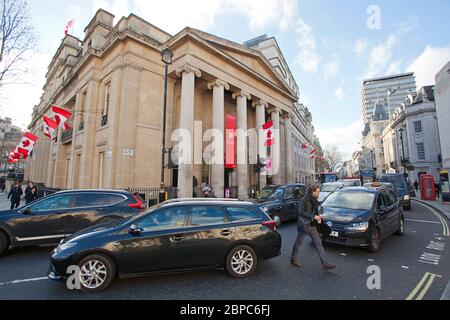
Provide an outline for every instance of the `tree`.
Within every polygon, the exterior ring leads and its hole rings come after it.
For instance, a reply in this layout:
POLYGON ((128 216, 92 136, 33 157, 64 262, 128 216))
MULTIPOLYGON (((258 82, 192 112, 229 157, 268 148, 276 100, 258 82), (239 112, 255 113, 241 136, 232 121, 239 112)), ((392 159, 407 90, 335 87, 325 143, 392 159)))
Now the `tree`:
POLYGON ((338 149, 336 146, 329 146, 324 149, 324 157, 326 161, 327 161, 331 171, 338 171, 342 166, 343 162, 343 158, 342 154, 338 149))
POLYGON ((30 51, 35 45, 35 40, 33 28, 31 26, 27 2, 24 0, 0 0, 0 87, 7 84, 16 82, 20 73, 24 72, 24 62, 26 59, 26 53, 30 51))

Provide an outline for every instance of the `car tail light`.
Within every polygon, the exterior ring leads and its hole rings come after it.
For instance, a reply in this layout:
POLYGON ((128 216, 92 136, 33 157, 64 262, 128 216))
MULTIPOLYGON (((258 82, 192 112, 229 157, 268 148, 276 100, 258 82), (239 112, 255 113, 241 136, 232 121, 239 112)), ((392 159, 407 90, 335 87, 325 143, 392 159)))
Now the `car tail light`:
POLYGON ((132 195, 132 198, 137 202, 128 205, 129 207, 137 209, 145 209, 145 205, 136 195, 132 195))
POLYGON ((262 222, 262 225, 268 227, 269 229, 276 230, 277 224, 277 222, 273 220, 269 220, 271 221, 266 221, 262 222))

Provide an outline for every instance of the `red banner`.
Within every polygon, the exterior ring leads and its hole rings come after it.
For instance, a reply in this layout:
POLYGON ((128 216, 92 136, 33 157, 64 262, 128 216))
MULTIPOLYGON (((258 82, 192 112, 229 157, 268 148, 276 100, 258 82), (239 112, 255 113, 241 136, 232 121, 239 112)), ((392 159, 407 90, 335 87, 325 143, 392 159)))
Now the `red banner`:
POLYGON ((225 168, 232 169, 236 168, 236 117, 227 114, 226 117, 225 150, 225 168))

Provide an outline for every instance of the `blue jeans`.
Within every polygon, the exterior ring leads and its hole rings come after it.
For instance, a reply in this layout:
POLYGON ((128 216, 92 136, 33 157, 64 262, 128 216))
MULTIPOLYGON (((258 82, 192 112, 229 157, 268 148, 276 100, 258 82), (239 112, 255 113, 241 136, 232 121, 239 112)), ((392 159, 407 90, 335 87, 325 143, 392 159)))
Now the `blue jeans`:
POLYGON ((309 226, 306 231, 301 228, 298 228, 298 234, 293 246, 291 258, 292 260, 296 260, 298 257, 299 251, 302 244, 306 235, 307 235, 311 238, 316 249, 319 255, 322 265, 328 264, 328 262, 324 248, 318 231, 315 226, 309 226))

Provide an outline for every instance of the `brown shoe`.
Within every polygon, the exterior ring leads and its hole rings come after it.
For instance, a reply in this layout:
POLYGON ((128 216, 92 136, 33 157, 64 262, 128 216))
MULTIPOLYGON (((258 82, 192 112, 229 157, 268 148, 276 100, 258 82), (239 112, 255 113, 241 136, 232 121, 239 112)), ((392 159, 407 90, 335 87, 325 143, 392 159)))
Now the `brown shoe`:
POLYGON ((302 267, 301 266, 297 259, 293 259, 293 257, 290 262, 292 266, 298 267, 302 267))
POLYGON ((326 264, 322 267, 326 270, 332 270, 337 268, 337 266, 332 264, 326 264))

